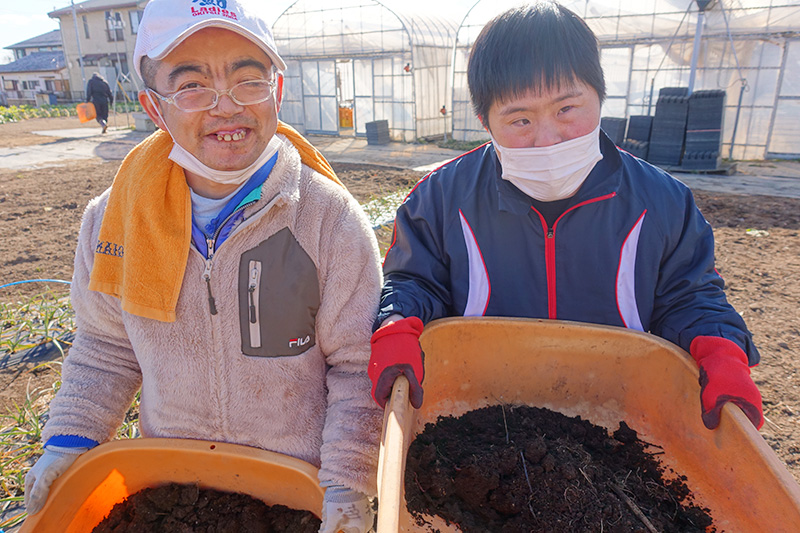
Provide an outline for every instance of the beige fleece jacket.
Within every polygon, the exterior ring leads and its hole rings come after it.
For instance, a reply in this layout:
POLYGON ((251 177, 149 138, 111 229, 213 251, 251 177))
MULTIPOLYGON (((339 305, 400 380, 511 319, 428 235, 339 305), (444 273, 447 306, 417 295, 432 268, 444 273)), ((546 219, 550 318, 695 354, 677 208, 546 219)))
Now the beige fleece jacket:
MULTIPOLYGON (((55 435, 76 435, 102 442, 112 439, 137 390, 142 387, 139 426, 142 436, 214 440, 249 445, 297 457, 320 468, 319 480, 340 484, 369 495, 376 494, 376 474, 382 414, 371 399, 367 372, 371 327, 376 314, 382 281, 377 244, 364 212, 350 194, 335 183, 303 165, 295 148, 286 142, 256 204, 246 207, 244 220, 208 261, 193 247, 189 255, 174 324, 123 313, 116 298, 87 289, 99 230, 110 189, 89 203, 84 215, 77 248, 71 294, 78 331, 63 367, 62 387, 50 405, 50 417, 43 432, 44 441, 55 435), (252 262, 245 259, 254 249, 271 250, 279 270, 282 257, 269 242, 292 247, 307 263, 306 273, 315 271, 319 294, 312 290, 315 308, 307 308, 312 330, 310 348, 298 348, 308 337, 292 337, 286 354, 252 355, 247 322, 248 297, 246 284, 252 262), (208 300, 209 286, 218 312, 212 315, 208 300)), ((274 313, 296 305, 286 293, 308 294, 308 284, 288 270, 275 277, 275 267, 262 270, 260 304, 274 313), (270 287, 280 288, 281 301, 272 301, 270 287)))

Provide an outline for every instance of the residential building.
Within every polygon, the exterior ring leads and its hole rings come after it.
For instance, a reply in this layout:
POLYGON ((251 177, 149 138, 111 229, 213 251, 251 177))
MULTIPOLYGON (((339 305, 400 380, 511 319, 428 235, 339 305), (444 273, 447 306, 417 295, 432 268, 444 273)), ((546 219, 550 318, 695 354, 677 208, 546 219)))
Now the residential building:
POLYGON ((51 51, 62 51, 63 48, 60 30, 56 29, 51 31, 15 44, 5 47, 7 49, 12 51, 14 55, 14 60, 18 60, 33 53, 51 51))
POLYGON ((15 60, 0 66, 0 105, 34 105, 55 103, 59 100, 64 101, 71 99, 69 75, 64 56, 60 30, 54 30, 7 47, 14 55, 15 60))
POLYGON ((86 83, 94 72, 98 72, 108 81, 116 95, 117 102, 122 100, 122 91, 135 102, 137 91, 143 85, 132 67, 132 60, 139 23, 147 0, 86 0, 48 13, 48 17, 59 20, 70 85, 73 89, 72 95, 75 100, 84 100, 86 83))

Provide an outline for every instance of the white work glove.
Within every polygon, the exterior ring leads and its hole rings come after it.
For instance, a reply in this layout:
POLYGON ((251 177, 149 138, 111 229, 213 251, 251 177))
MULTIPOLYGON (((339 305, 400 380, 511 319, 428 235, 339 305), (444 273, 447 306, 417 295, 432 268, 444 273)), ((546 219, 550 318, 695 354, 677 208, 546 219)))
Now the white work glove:
POLYGON ((89 449, 85 447, 64 447, 51 445, 44 448, 44 452, 25 477, 25 496, 24 501, 27 513, 32 515, 40 511, 46 502, 50 487, 54 481, 70 467, 79 456, 89 449))
POLYGON ((360 492, 349 489, 341 485, 328 486, 324 496, 321 527, 318 533, 367 533, 372 527, 374 520, 374 514, 368 497, 360 492))

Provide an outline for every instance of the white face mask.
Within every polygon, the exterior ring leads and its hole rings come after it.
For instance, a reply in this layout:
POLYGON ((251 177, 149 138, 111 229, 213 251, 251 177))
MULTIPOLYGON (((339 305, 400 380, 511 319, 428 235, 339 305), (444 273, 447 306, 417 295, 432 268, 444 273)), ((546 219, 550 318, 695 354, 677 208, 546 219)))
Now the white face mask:
POLYGON ((161 114, 158 106, 147 91, 148 97, 156 112, 173 140, 173 148, 168 157, 187 171, 219 184, 229 185, 230 184, 239 185, 245 182, 273 156, 279 149, 282 142, 277 136, 273 136, 259 157, 250 165, 241 170, 227 171, 213 169, 202 162, 175 141, 175 137, 171 133, 164 118, 161 114))
POLYGON ((571 197, 580 187, 596 164, 603 157, 600 150, 599 135, 600 124, 594 130, 586 135, 546 147, 510 148, 502 147, 492 136, 492 141, 502 167, 502 178, 510 182, 527 195, 538 200, 548 202, 571 197))
POLYGON ((170 159, 186 170, 214 182, 221 184, 231 184, 240 185, 248 179, 270 159, 279 149, 282 142, 277 136, 273 136, 262 153, 252 164, 241 170, 225 171, 214 169, 204 164, 193 155, 173 140, 174 145, 169 155, 170 159))

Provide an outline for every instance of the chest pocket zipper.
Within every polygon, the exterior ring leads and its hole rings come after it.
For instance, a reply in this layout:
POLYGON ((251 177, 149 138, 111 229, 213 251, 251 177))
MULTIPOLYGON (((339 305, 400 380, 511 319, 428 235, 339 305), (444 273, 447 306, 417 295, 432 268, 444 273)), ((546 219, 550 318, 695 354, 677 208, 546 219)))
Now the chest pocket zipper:
POLYGON ((288 228, 283 228, 256 246, 240 255, 237 279, 239 330, 243 355, 257 357, 280 357, 301 355, 315 345, 316 315, 320 305, 321 296, 316 266, 288 228))
POLYGON ((259 300, 262 265, 261 261, 250 261, 248 266, 249 274, 248 288, 249 308, 249 319, 250 345, 254 348, 261 348, 261 339, 260 316, 261 313, 259 300))

